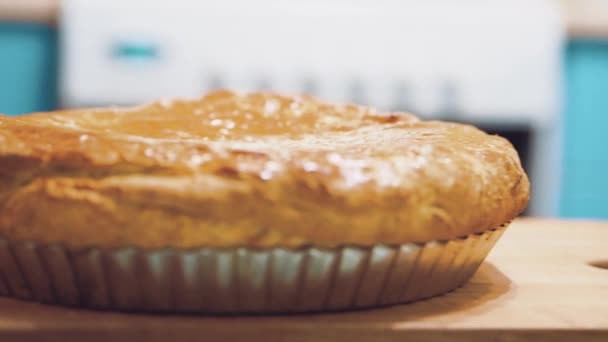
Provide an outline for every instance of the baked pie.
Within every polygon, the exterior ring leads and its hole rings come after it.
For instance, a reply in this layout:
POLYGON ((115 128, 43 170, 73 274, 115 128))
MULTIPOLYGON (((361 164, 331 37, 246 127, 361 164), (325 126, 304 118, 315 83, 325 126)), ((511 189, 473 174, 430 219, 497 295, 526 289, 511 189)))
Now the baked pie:
POLYGON ((137 107, 70 110, 0 118, 0 292, 18 297, 52 303, 124 310, 219 312, 259 312, 318 311, 398 303, 435 295, 457 287, 474 272, 506 225, 526 207, 529 197, 529 183, 516 151, 508 141, 468 125, 436 121, 425 121, 406 113, 384 113, 364 106, 331 104, 306 96, 293 97, 261 92, 243 94, 219 90, 194 100, 164 100, 137 107))

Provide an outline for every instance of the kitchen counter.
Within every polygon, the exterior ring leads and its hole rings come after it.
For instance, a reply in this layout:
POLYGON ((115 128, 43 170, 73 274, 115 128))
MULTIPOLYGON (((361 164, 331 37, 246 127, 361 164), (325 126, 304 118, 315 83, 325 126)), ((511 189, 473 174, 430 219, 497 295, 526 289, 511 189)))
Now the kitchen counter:
POLYGON ((55 23, 59 7, 60 0, 0 0, 0 21, 9 21, 28 22, 48 24, 53 24, 55 23))
MULTIPOLYGON (((602 0, 554 0, 560 3, 562 7, 567 29, 570 36, 575 38, 584 37, 608 38, 608 1, 602 0)), ((59 4, 61 0, 0 0, 0 21, 21 21, 54 24, 56 20, 59 4)))
POLYGON ((559 0, 566 24, 568 35, 572 38, 608 38, 608 1, 602 0, 559 0))
POLYGON ((0 341, 61 341, 73 339, 92 341, 194 341, 202 338, 206 340, 253 341, 388 341, 404 340, 463 341, 478 339, 501 341, 608 341, 608 223, 533 219, 519 219, 512 224, 471 281, 461 288, 449 294, 416 303, 372 310, 345 313, 262 317, 209 317, 189 315, 143 315, 99 312, 53 307, 7 299, 0 299, 0 341))

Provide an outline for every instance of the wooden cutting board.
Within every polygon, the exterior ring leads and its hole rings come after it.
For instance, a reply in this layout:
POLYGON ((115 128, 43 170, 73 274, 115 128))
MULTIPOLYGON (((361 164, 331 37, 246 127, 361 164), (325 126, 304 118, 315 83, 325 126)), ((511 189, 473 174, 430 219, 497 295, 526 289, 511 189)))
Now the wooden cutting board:
POLYGON ((608 270, 597 266, 608 267, 608 223, 572 221, 555 221, 535 219, 521 219, 512 224, 481 268, 467 285, 447 295, 411 304, 373 310, 344 313, 264 317, 213 317, 174 315, 170 316, 111 313, 60 308, 0 298, 0 341, 62 341, 78 339, 84 341, 249 341, 349 341, 403 341, 407 340, 466 341, 473 339, 500 341, 538 340, 565 341, 585 340, 608 341, 608 270))

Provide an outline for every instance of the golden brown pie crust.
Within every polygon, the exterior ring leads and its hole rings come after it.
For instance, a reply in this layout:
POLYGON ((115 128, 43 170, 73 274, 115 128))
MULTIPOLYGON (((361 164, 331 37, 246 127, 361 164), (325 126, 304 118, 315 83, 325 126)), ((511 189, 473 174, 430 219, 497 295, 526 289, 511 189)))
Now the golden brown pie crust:
POLYGON ((195 100, 161 101, 140 107, 91 109, 39 113, 16 117, 0 116, 0 234, 12 239, 63 243, 73 246, 110 247, 132 245, 146 248, 211 246, 220 247, 319 246, 392 244, 451 239, 494 228, 516 217, 525 207, 529 198, 529 183, 516 152, 507 140, 485 133, 471 126, 437 121, 422 121, 407 113, 380 113, 363 106, 329 104, 310 97, 290 97, 267 93, 240 94, 222 90, 195 100))

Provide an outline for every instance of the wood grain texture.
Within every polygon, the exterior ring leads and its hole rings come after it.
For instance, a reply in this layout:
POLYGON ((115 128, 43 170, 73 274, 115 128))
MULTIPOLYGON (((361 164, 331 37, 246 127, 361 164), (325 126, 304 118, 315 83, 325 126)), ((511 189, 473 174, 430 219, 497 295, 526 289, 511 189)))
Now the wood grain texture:
POLYGON ((90 341, 208 341, 220 340, 239 341, 401 341, 405 340, 466 341, 473 339, 500 341, 570 341, 574 340, 608 341, 608 270, 588 265, 592 262, 602 267, 608 260, 608 223, 572 221, 554 221, 534 219, 522 219, 512 224, 484 264, 467 285, 447 295, 411 304, 380 309, 347 313, 262 317, 221 317, 141 315, 98 312, 51 307, 4 298, 0 299, 0 341, 62 341, 74 339, 90 341))

